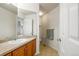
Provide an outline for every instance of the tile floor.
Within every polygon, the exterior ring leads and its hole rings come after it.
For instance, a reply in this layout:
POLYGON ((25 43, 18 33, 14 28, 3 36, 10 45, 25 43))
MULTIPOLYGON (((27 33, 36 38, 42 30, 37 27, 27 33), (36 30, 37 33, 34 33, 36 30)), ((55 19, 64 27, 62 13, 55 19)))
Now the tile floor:
POLYGON ((39 56, 58 56, 58 52, 54 49, 50 47, 43 44, 41 44, 40 48, 40 52, 39 56))

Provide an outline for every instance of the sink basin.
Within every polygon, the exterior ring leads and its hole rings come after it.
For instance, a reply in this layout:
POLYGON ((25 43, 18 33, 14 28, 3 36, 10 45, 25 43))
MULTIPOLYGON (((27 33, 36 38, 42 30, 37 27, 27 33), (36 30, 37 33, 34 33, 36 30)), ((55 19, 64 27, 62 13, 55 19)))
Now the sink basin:
POLYGON ((28 39, 16 39, 18 40, 14 40, 19 42, 30 41, 28 39))
POLYGON ((24 41, 17 39, 19 40, 13 40, 7 42, 10 44, 19 44, 24 41))
POLYGON ((15 44, 15 40, 10 40, 12 41, 8 41, 8 44, 15 44))
POLYGON ((15 40, 8 41, 9 44, 19 44, 26 41, 30 41, 26 39, 17 39, 15 40))

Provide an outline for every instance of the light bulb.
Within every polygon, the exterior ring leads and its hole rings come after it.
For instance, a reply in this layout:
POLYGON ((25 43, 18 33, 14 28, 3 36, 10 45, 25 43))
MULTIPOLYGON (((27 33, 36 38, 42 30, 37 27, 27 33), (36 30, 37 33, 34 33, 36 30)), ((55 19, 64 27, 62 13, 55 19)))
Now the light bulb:
POLYGON ((41 10, 39 13, 39 16, 42 16, 43 14, 43 12, 41 10))

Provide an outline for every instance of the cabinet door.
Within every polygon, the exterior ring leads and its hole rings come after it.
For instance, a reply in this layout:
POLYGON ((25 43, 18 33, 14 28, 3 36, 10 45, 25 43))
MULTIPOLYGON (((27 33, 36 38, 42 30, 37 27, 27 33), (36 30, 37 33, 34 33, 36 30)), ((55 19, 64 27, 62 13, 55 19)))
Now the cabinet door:
POLYGON ((25 46, 21 47, 17 49, 14 51, 13 52, 13 56, 24 56, 24 48, 26 47, 23 47, 25 46))
POLYGON ((36 51, 36 40, 33 40, 32 43, 32 55, 34 55, 36 51))
POLYGON ((25 54, 27 56, 33 56, 35 54, 36 50, 36 40, 34 40, 32 41, 27 44, 26 43, 25 54))
POLYGON ((12 53, 11 52, 5 55, 6 56, 12 56, 12 53))
POLYGON ((26 50, 25 53, 26 56, 32 56, 32 46, 28 46, 25 50, 26 50))
POLYGON ((32 56, 32 42, 28 42, 30 43, 26 44, 25 51, 25 55, 28 56, 32 56))

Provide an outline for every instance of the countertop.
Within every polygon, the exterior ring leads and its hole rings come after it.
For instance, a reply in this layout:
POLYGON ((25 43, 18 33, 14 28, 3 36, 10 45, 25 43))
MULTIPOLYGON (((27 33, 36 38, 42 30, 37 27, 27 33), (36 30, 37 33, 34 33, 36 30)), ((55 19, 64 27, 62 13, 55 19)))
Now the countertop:
POLYGON ((23 38, 15 40, 8 41, 0 44, 0 56, 2 56, 16 49, 17 48, 18 48, 23 45, 26 44, 31 41, 35 39, 35 37, 26 37, 28 38, 23 38))

